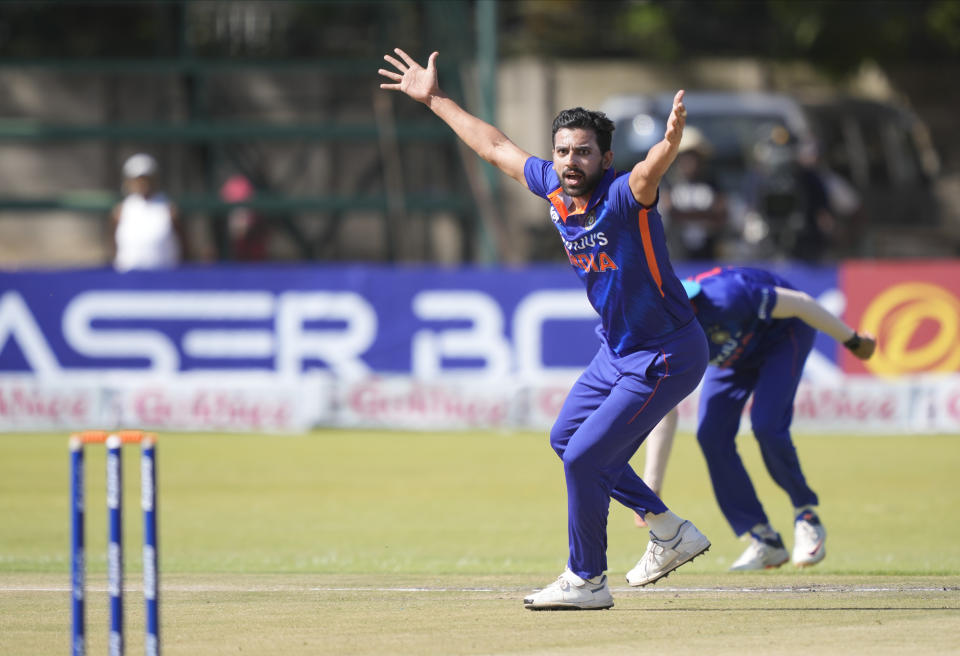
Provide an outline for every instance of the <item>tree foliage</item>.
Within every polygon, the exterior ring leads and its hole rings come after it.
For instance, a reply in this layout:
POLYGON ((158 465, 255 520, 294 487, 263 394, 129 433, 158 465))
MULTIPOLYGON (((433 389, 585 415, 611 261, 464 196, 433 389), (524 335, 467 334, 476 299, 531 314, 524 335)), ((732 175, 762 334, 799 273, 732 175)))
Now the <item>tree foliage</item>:
MULTIPOLYGON (((560 58, 631 57, 670 62, 693 56, 740 56, 807 60, 824 69, 840 74, 854 70, 866 59, 885 64, 960 60, 960 0, 499 0, 499 43, 503 55, 535 55, 560 58)), ((412 49, 438 48, 462 58, 474 52, 475 26, 471 24, 477 0, 328 0, 313 2, 213 2, 105 1, 95 2, 38 0, 0 3, 0 57, 169 57, 188 52, 210 56, 303 57, 366 57, 398 42, 412 49)))
POLYGON ((841 73, 856 69, 865 59, 887 64, 960 58, 960 2, 953 0, 826 0, 801 2, 796 0, 724 0, 712 3, 695 0, 609 0, 600 3, 589 0, 522 0, 500 4, 504 31, 501 40, 509 54, 531 53, 568 58, 628 56, 672 62, 690 56, 744 56, 808 60, 826 70, 841 73))

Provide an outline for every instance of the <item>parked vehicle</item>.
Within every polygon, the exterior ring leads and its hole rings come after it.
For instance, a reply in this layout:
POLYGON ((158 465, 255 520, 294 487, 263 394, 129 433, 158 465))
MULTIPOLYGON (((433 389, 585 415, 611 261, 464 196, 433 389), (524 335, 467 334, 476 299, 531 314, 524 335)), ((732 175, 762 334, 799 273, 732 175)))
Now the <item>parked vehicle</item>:
POLYGON ((826 101, 806 103, 803 108, 810 118, 826 165, 852 183, 861 194, 865 212, 871 224, 888 225, 936 225, 940 219, 933 188, 934 181, 939 172, 939 160, 926 127, 912 112, 890 103, 850 98, 836 98, 826 101))
MULTIPOLYGON (((937 158, 923 124, 909 112, 888 103, 840 98, 805 105, 785 93, 687 92, 685 100, 689 113, 687 125, 695 128, 709 142, 714 180, 729 199, 728 237, 719 256, 730 259, 856 255, 864 240, 854 238, 867 226, 909 224, 936 225, 939 220, 932 182, 938 171, 937 158), (818 230, 827 241, 818 246, 809 237, 818 230), (826 201, 830 217, 820 207, 826 201)), ((616 168, 626 168, 641 158, 662 137, 672 104, 673 93, 618 95, 607 100, 601 107, 616 124, 613 141, 616 168)))
MULTIPOLYGON (((716 255, 728 259, 752 259, 787 254, 797 240, 802 210, 801 193, 795 174, 796 152, 803 144, 813 144, 814 130, 800 104, 787 95, 763 93, 688 92, 684 98, 689 114, 687 125, 705 140, 710 154, 709 164, 719 192, 725 194, 729 213, 726 234, 716 255)), ((611 97, 601 108, 615 123, 613 146, 616 168, 624 168, 641 158, 662 137, 672 104, 673 94, 643 95, 636 94, 611 97)), ((671 218, 668 208, 663 216, 669 224, 671 218)), ((669 175, 664 184, 669 193, 669 175)))
MULTIPOLYGON (((813 129, 802 107, 792 98, 779 94, 716 92, 689 92, 684 96, 689 115, 688 124, 697 127, 709 141, 713 151, 713 161, 724 188, 735 189, 749 170, 750 149, 775 127, 782 126, 792 135, 794 141, 813 139, 813 129)), ((616 123, 613 145, 616 167, 623 168, 645 155, 648 150, 662 138, 673 101, 673 93, 652 95, 637 94, 614 96, 603 103, 602 110, 616 123)))

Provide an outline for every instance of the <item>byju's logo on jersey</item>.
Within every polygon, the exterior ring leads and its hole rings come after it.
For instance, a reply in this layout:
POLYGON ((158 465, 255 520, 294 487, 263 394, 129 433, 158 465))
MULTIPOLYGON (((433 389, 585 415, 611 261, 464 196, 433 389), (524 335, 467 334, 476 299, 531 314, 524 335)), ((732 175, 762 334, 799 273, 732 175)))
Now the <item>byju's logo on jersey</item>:
POLYGON ((704 330, 710 341, 720 349, 716 352, 711 349, 713 356, 710 360, 710 364, 723 367, 732 365, 741 355, 746 345, 752 337, 752 333, 743 336, 741 330, 734 334, 720 325, 714 325, 704 330))
POLYGON ((571 241, 564 240, 564 245, 567 251, 572 253, 580 251, 593 250, 597 247, 602 247, 608 245, 608 239, 603 231, 592 234, 586 235, 578 239, 571 241))
POLYGON ((710 339, 714 344, 721 345, 728 341, 731 335, 730 332, 718 326, 714 326, 709 329, 708 332, 710 339))

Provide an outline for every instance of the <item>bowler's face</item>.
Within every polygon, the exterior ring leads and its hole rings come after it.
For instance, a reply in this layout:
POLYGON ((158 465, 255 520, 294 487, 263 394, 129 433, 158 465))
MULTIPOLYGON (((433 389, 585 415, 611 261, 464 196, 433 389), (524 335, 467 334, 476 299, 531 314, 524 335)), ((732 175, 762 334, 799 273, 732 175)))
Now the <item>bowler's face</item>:
POLYGON ((602 153, 597 142, 596 134, 592 129, 576 128, 562 128, 554 135, 553 161, 554 169, 560 180, 563 191, 569 196, 576 197, 589 194, 601 179, 605 168, 609 167, 612 161, 612 151, 602 153))

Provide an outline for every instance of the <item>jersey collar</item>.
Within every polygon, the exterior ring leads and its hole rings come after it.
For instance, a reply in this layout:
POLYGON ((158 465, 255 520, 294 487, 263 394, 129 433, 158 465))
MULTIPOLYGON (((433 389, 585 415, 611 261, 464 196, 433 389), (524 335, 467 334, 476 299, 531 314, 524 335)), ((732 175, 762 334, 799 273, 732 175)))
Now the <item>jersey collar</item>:
POLYGON ((555 190, 548 194, 548 200, 554 207, 558 213, 562 221, 566 223, 568 217, 573 216, 587 214, 595 207, 606 194, 609 187, 615 178, 617 174, 612 166, 606 169, 595 187, 592 191, 587 205, 584 210, 574 212, 569 209, 572 207, 572 198, 567 195, 563 192, 562 186, 558 186, 555 190))

